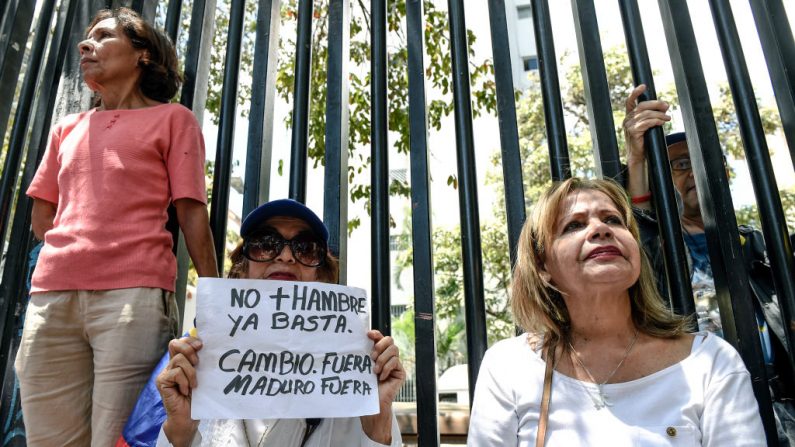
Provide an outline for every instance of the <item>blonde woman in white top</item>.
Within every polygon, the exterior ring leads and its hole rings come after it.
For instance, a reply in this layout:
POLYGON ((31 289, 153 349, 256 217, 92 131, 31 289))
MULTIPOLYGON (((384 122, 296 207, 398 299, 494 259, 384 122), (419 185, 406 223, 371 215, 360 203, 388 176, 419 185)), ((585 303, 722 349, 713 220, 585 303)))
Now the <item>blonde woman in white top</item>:
POLYGON ((512 289, 512 306, 517 323, 528 333, 497 344, 486 353, 479 374, 471 416, 468 442, 470 446, 521 446, 542 445, 589 446, 646 446, 669 445, 696 446, 766 446, 764 434, 749 375, 736 351, 722 339, 708 334, 687 334, 688 321, 669 312, 656 290, 649 265, 639 247, 637 226, 624 190, 611 181, 571 179, 553 186, 541 199, 522 230, 512 289), (547 363, 550 367, 549 405, 545 417, 541 409, 547 363), (546 427, 538 444, 540 421, 546 427))

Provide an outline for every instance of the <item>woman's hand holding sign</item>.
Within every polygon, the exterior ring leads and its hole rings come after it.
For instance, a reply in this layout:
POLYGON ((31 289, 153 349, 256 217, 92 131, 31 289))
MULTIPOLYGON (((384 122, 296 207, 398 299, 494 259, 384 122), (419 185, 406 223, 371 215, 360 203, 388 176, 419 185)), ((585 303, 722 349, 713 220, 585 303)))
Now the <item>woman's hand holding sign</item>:
MULTIPOLYGON (((202 341, 195 337, 185 337, 170 341, 169 348, 170 362, 157 378, 157 386, 161 394, 168 419, 162 428, 174 446, 182 445, 180 441, 184 439, 185 445, 189 445, 197 429, 198 421, 191 420, 191 392, 197 385, 196 366, 199 361, 198 351, 203 347, 202 341)), ((375 342, 370 356, 374 363, 373 371, 378 377, 379 413, 361 417, 362 428, 367 436, 374 441, 386 444, 391 444, 392 404, 407 375, 399 359, 399 351, 392 338, 381 334, 379 330, 370 330, 366 336, 375 342)))
POLYGON ((158 376, 156 381, 167 415, 167 421, 162 427, 174 446, 190 445, 199 422, 191 419, 191 390, 197 386, 195 365, 199 362, 198 352, 203 346, 202 341, 195 337, 185 337, 173 340, 168 344, 170 360, 166 367, 158 376))
POLYGON ((399 359, 399 351, 392 337, 382 335, 380 331, 376 330, 370 330, 366 335, 375 342, 371 356, 374 362, 374 366, 373 370, 376 374, 378 378, 379 398, 381 406, 390 405, 395 398, 406 377, 406 374, 399 359))
POLYGON ((384 336, 379 330, 370 330, 366 335, 375 342, 371 356, 375 363, 373 370, 378 378, 379 406, 380 410, 378 414, 360 417, 364 431, 371 440, 385 444, 391 444, 392 404, 406 377, 406 373, 399 359, 399 351, 392 337, 384 336))

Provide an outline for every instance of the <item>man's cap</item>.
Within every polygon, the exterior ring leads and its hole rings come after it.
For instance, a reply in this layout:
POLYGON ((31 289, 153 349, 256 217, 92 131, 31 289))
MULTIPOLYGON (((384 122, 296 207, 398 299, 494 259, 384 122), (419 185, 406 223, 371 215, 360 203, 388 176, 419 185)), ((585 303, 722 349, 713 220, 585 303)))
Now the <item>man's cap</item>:
POLYGON ((684 141, 686 142, 686 132, 677 132, 670 134, 666 135, 665 139, 667 148, 669 148, 673 145, 684 141))
MULTIPOLYGON (((686 132, 677 132, 675 133, 669 134, 665 136, 666 146, 668 149, 675 144, 682 142, 686 142, 686 132)), ((727 158, 727 154, 725 150, 722 150, 722 155, 724 164, 728 164, 727 158)))
POLYGON ((328 230, 319 217, 310 209, 301 203, 291 199, 280 199, 271 201, 260 206, 248 214, 243 220, 240 230, 240 235, 245 238, 251 235, 263 224, 268 220, 277 216, 298 218, 306 222, 314 233, 327 243, 329 236, 328 230))

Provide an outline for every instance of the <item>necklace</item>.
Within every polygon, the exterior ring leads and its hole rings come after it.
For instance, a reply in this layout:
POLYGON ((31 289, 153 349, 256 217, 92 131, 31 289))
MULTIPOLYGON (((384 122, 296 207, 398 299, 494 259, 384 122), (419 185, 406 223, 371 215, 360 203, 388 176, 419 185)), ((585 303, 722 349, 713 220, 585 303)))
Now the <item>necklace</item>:
MULTIPOLYGON (((322 421, 322 419, 316 418, 308 418, 305 420, 306 424, 303 439, 301 443, 301 447, 305 446, 309 438, 322 421)), ((266 437, 274 427, 280 420, 276 420, 272 425, 266 425, 262 434, 257 442, 256 447, 260 447, 263 443, 266 437)), ((254 447, 251 442, 248 431, 248 426, 245 419, 241 420, 243 427, 243 432, 246 440, 246 444, 250 447, 254 447)))
MULTIPOLYGON (((246 442, 249 447, 254 447, 251 442, 248 432, 248 427, 246 423, 246 420, 242 420, 243 427, 243 431, 245 436, 246 442)), ((256 447, 260 447, 262 444, 268 431, 267 426, 256 445, 256 447)))
POLYGON ((603 386, 609 382, 624 362, 630 353, 636 342, 638 337, 638 331, 636 329, 632 340, 628 346, 622 358, 613 370, 604 381, 600 383, 596 381, 594 377, 589 370, 584 364, 580 357, 580 356, 569 340, 568 344, 573 353, 576 360, 596 386, 597 388, 597 393, 595 396, 589 389, 588 392, 592 399, 595 407, 598 411, 602 408, 612 406, 612 402, 610 402, 603 388, 603 386))

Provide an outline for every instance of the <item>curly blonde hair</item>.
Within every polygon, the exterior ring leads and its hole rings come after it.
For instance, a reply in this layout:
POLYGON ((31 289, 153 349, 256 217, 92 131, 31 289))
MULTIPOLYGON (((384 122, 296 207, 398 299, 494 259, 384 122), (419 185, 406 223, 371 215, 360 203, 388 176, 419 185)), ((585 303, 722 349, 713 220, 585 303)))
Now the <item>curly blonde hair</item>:
MULTIPOLYGON (((555 184, 543 194, 523 227, 518 245, 518 254, 513 276, 511 305, 517 325, 529 333, 543 336, 544 347, 555 346, 559 341, 569 342, 571 324, 569 312, 559 291, 542 277, 545 253, 554 235, 556 221, 563 202, 571 193, 581 190, 589 190, 601 192, 611 200, 623 218, 635 241, 639 244, 639 230, 628 198, 623 188, 611 180, 572 178, 555 184)), ((629 289, 632 321, 639 331, 652 336, 664 338, 674 338, 690 330, 692 323, 690 319, 673 313, 658 292, 650 264, 644 252, 641 249, 641 266, 639 278, 629 289)))

